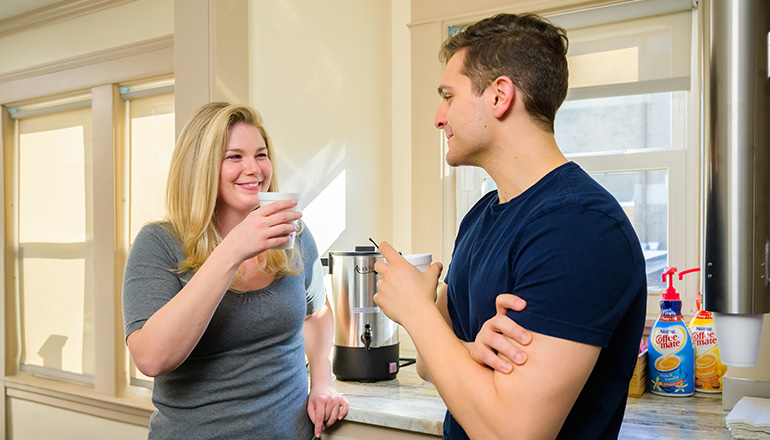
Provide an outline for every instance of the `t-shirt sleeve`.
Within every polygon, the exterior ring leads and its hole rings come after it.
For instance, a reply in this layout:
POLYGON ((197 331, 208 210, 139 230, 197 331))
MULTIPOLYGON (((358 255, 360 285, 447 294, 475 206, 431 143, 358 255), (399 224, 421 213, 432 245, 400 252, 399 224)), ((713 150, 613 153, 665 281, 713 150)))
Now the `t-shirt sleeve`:
POLYGON ((303 225, 304 228, 300 235, 301 239, 301 249, 303 261, 303 273, 305 280, 305 284, 307 304, 307 310, 306 314, 310 315, 320 310, 326 302, 326 292, 323 279, 324 275, 315 241, 307 226, 303 225))
POLYGON ((635 262, 631 244, 616 220, 599 211, 586 209, 578 205, 567 205, 555 210, 532 222, 525 229, 514 262, 514 293, 527 301, 526 309, 520 312, 509 311, 507 315, 522 326, 532 331, 560 338, 602 347, 607 346, 613 331, 638 292, 640 271, 635 262))
POLYGON ((142 327, 146 321, 180 291, 183 286, 175 271, 178 264, 178 256, 171 245, 169 234, 156 224, 148 224, 143 227, 137 235, 130 250, 125 269, 122 292, 122 302, 125 337, 142 327))

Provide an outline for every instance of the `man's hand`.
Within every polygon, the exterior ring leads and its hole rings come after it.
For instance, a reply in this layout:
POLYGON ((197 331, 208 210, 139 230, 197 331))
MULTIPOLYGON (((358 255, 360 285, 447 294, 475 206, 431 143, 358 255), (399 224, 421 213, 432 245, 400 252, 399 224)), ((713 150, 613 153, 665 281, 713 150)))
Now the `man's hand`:
POLYGON ((419 319, 421 311, 429 307, 435 307, 436 291, 439 276, 443 268, 440 262, 433 263, 425 274, 406 260, 387 242, 382 242, 379 246, 380 252, 388 262, 379 261, 375 263, 374 269, 381 277, 377 285, 378 293, 374 295, 374 300, 384 313, 391 319, 409 329, 406 323, 413 317, 419 319))
POLYGON ((476 337, 475 341, 470 348, 470 353, 473 359, 502 373, 509 373, 513 371, 513 364, 520 365, 524 364, 527 358, 526 354, 521 350, 521 346, 528 345, 532 339, 531 334, 524 329, 506 315, 508 309, 522 311, 526 306, 526 302, 517 296, 510 294, 501 294, 496 297, 496 315, 485 322, 476 337))

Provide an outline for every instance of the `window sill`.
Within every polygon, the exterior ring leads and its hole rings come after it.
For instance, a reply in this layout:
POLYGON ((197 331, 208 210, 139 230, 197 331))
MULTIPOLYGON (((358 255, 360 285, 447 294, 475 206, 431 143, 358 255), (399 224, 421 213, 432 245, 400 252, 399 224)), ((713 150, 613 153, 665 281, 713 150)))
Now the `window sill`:
POLYGON ((134 396, 116 397, 97 393, 92 387, 79 384, 59 381, 26 374, 21 374, 3 377, 6 398, 15 398, 106 419, 145 427, 149 427, 149 421, 154 408, 149 397, 143 396, 134 396))

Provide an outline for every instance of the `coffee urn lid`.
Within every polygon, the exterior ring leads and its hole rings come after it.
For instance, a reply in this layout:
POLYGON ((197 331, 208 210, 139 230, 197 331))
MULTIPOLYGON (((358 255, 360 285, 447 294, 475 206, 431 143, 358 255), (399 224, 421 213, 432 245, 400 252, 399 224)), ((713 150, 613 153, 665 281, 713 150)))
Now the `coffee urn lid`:
POLYGON ((329 255, 340 256, 363 256, 380 255, 380 253, 375 250, 374 246, 356 246, 354 251, 329 251, 329 255))

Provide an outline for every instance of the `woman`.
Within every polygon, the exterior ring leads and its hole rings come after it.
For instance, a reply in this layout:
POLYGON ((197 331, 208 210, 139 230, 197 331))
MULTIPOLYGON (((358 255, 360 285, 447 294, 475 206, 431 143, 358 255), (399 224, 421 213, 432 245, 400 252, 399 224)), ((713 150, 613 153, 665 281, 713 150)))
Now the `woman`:
POLYGON ((214 102, 201 107, 184 126, 172 156, 167 189, 167 218, 162 222, 148 224, 138 233, 127 261, 123 289, 123 315, 128 348, 139 371, 154 378, 153 401, 157 409, 151 418, 149 437, 160 439, 309 439, 347 414, 348 401, 333 389, 329 356, 332 344, 333 324, 322 280, 322 271, 315 243, 308 229, 291 223, 301 217, 301 213, 287 210, 297 204, 293 201, 280 201, 259 208, 258 192, 279 190, 272 165, 273 147, 258 113, 247 107, 214 102), (294 250, 275 250, 290 240, 289 235, 296 232, 294 250), (303 347, 310 367, 310 396, 303 347))

